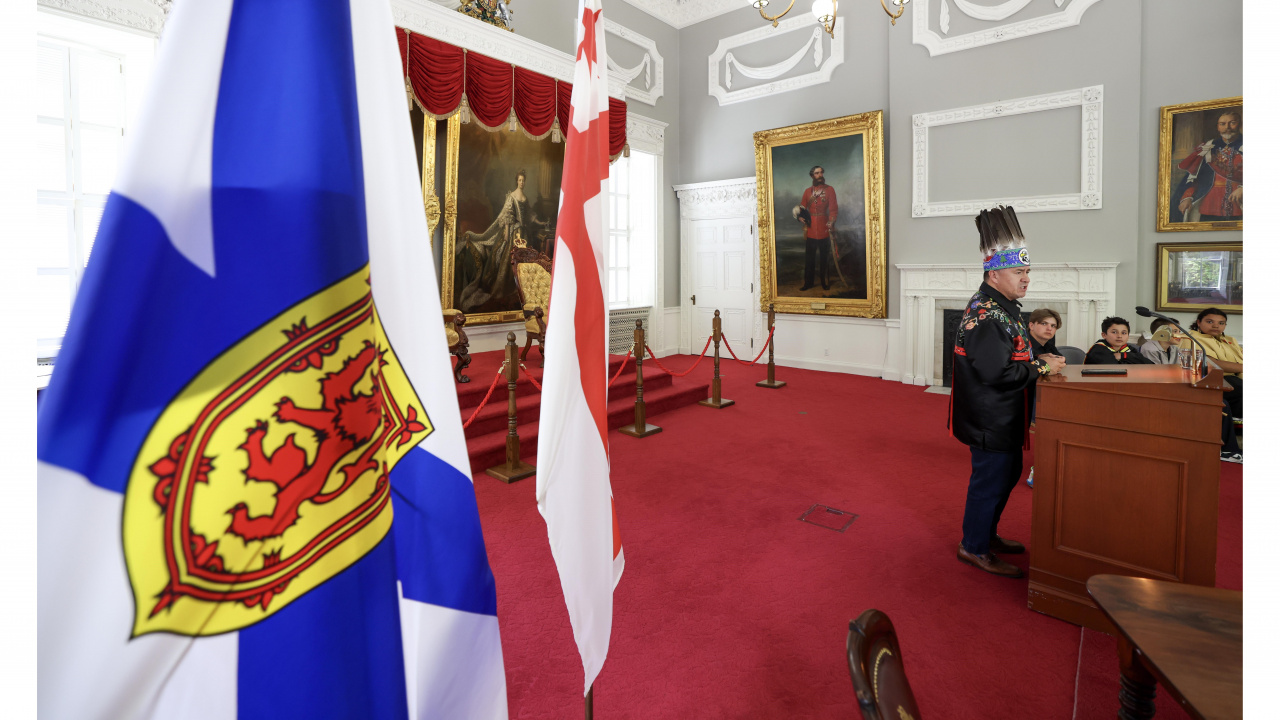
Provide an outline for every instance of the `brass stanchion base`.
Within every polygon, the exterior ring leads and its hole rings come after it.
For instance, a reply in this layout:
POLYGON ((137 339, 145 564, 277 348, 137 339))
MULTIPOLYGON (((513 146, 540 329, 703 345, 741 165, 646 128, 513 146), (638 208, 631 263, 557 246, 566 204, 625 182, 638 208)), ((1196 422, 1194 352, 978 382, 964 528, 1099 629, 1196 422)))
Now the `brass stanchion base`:
POLYGON ((508 484, 533 476, 536 472, 536 467, 518 460, 514 465, 506 463, 484 470, 486 474, 508 484))
POLYGON ((786 386, 786 381, 776 381, 763 380, 756 383, 756 386, 773 389, 777 389, 786 386))
POLYGON ((623 434, 634 437, 643 438, 662 432, 662 428, 658 426, 647 423, 641 429, 637 430, 635 423, 620 427, 618 431, 623 434))
POLYGON ((699 401, 699 405, 720 409, 736 404, 735 401, 728 399, 721 398, 718 402, 712 398, 708 398, 703 400, 699 401))

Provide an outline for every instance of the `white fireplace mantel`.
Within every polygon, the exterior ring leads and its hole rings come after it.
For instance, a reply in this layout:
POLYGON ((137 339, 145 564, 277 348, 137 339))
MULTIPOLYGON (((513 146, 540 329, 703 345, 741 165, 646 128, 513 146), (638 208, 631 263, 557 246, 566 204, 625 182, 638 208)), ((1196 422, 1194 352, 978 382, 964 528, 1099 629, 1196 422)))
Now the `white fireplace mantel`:
MULTIPOLYGON (((950 264, 896 264, 899 274, 903 376, 903 383, 928 386, 941 384, 942 309, 961 309, 982 283, 981 263, 954 263, 950 264)), ((1063 326, 1056 339, 1057 344, 1086 349, 1099 335, 1099 322, 1110 314, 1115 306, 1117 262, 1081 262, 1077 263, 1038 263, 1034 265, 1028 294, 1021 302, 1025 310, 1048 306, 1063 316, 1063 326)))

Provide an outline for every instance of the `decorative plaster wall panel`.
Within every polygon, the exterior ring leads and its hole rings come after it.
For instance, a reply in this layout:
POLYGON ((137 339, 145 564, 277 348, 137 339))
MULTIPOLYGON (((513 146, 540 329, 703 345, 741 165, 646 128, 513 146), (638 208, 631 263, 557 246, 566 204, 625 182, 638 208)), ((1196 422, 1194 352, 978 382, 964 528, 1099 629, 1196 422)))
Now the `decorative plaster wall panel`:
MULTIPOLYGON (((622 68, 610 55, 607 59, 609 69, 619 74, 626 84, 624 89, 626 101, 634 99, 649 105, 656 105, 657 100, 664 95, 664 71, 663 58, 659 52, 655 41, 616 22, 605 18, 605 31, 623 41, 639 47, 645 52, 640 62, 632 68, 622 68)), ((606 52, 610 45, 607 41, 606 52)))
MULTIPOLYGON (((911 4, 913 16, 913 43, 924 46, 932 56, 965 50, 1079 25, 1085 12, 1100 0, 1071 0, 1063 9, 1063 0, 1054 0, 1061 11, 1024 20, 1000 25, 979 31, 951 37, 944 37, 930 28, 931 7, 935 0, 916 0, 911 4)), ((976 19, 993 22, 1004 20, 1022 9, 1028 4, 1027 0, 1012 0, 992 6, 961 0, 952 0, 962 12, 976 19)), ((949 0, 937 0, 939 4, 939 26, 944 34, 949 32, 949 0)))
MULTIPOLYGON (((755 99, 828 82, 835 68, 844 62, 844 42, 829 42, 829 56, 823 58, 823 34, 810 14, 782 20, 776 29, 767 23, 752 30, 721 39, 708 59, 708 92, 721 106, 755 99), (770 66, 755 68, 745 66, 733 57, 731 50, 752 45, 769 38, 804 31, 804 40, 788 59, 770 66), (774 78, 802 65, 811 48, 815 69, 810 72, 774 80, 764 84, 732 90, 734 70, 747 77, 774 78)), ((838 17, 835 26, 835 37, 843 37, 844 17, 838 17)))
POLYGON ((999 204, 1010 205, 1023 212, 1093 209, 1102 209, 1102 162, 1103 86, 1099 85, 988 104, 913 115, 913 175, 912 216, 916 218, 972 214, 999 204), (928 176, 929 127, 974 121, 1076 106, 1081 107, 1081 187, 1079 193, 1035 196, 986 198, 958 201, 931 201, 929 197, 928 176))

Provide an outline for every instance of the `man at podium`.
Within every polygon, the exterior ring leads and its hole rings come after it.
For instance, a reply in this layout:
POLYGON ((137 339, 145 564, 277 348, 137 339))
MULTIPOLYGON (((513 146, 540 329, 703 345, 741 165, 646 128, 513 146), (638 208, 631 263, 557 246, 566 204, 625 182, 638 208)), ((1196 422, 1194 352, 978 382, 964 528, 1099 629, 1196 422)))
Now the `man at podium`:
POLYGON ((994 553, 1014 554, 1025 552, 1021 543, 999 537, 997 529, 1001 514, 1022 472, 1022 455, 1029 420, 1028 411, 1038 377, 1060 372, 1066 361, 1057 354, 1031 355, 1032 339, 1021 315, 1018 299, 1026 295, 1029 284, 1029 261, 1024 237, 1012 207, 983 210, 975 220, 980 234, 980 246, 984 259, 984 282, 968 304, 956 334, 950 424, 953 436, 970 446, 972 465, 963 523, 963 538, 956 553, 959 560, 995 575, 1021 578, 1021 569, 997 557, 994 553))

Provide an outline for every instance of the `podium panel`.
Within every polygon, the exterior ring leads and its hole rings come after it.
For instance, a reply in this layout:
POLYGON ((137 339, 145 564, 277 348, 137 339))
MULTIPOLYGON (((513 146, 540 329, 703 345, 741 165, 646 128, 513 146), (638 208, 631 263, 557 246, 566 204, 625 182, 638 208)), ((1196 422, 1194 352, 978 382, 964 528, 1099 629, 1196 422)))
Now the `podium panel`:
POLYGON ((1198 383, 1177 366, 1129 366, 1127 376, 1082 376, 1082 366, 1069 366, 1062 375, 1042 379, 1038 386, 1035 450, 1036 483, 1034 491, 1028 605, 1031 609, 1114 635, 1114 630, 1088 594, 1084 583, 1095 574, 1117 574, 1212 586, 1215 580, 1221 416, 1221 373, 1217 371, 1198 383))

